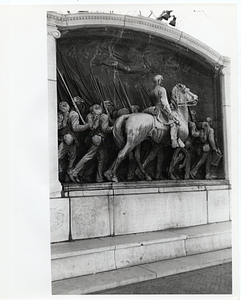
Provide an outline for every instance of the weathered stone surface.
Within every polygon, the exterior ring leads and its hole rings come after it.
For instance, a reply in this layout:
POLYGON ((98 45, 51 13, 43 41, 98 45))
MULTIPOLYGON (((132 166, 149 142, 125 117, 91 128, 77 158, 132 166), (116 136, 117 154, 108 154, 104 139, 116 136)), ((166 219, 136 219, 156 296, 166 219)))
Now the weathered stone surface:
POLYGON ((205 186, 203 185, 199 185, 201 186, 174 186, 159 188, 159 192, 177 192, 194 191, 203 191, 205 190, 205 186))
POLYGON ((219 249, 223 249, 230 248, 232 245, 231 238, 231 234, 232 233, 228 232, 226 233, 216 234, 212 234, 204 236, 198 237, 200 238, 195 238, 187 239, 185 243, 186 247, 187 255, 189 255, 206 252, 214 251, 219 249))
POLYGON ((113 190, 109 189, 107 190, 88 190, 70 191, 69 194, 70 197, 74 197, 91 196, 104 196, 113 195, 113 190))
POLYGON ((207 235, 215 233, 215 234, 219 234, 223 232, 231 232, 232 224, 232 222, 226 221, 228 222, 224 222, 209 224, 207 224, 199 226, 190 227, 186 228, 174 229, 170 229, 170 232, 175 232, 175 234, 178 234, 188 236, 186 237, 191 238, 199 236, 207 235))
POLYGON ((206 196, 206 192, 200 191, 201 192, 169 193, 165 193, 141 195, 136 195, 114 196, 114 226, 116 235, 121 234, 136 233, 140 232, 155 231, 170 228, 182 227, 198 225, 207 223, 206 196))
POLYGON ((115 254, 116 264, 117 268, 120 268, 147 263, 167 259, 183 256, 185 256, 184 240, 177 240, 177 241, 158 243, 147 245, 143 245, 136 247, 132 247, 121 249, 116 249, 115 254))
POLYGON ((51 232, 51 242, 55 242, 66 241, 69 239, 69 199, 67 198, 59 198, 57 199, 51 199, 50 202, 50 220, 51 228, 50 226, 51 232))
POLYGON ((209 190, 208 193, 208 222, 210 223, 215 222, 228 221, 230 217, 230 205, 229 200, 230 202, 229 195, 229 190, 209 190))
POLYGON ((136 189, 138 188, 128 189, 118 189, 114 190, 114 195, 122 195, 139 194, 149 194, 158 193, 158 189, 157 187, 155 188, 140 188, 136 189))
POLYGON ((232 246, 231 237, 231 222, 221 222, 212 224, 193 227, 180 229, 175 230, 175 234, 186 235, 185 246, 187 254, 188 255, 206 252, 213 251, 220 249, 228 248, 232 246))
POLYGON ((178 258, 147 264, 142 265, 141 267, 154 272, 157 274, 157 278, 194 270, 201 268, 208 267, 219 264, 230 262, 232 259, 232 249, 226 249, 205 253, 201 253, 201 254, 178 258))
POLYGON ((115 269, 114 250, 110 251, 107 251, 92 253, 84 255, 80 255, 68 257, 60 259, 56 259, 52 260, 52 281, 59 280, 65 278, 69 278, 83 275, 96 273, 109 270, 115 269))
POLYGON ((106 271, 112 269, 134 266, 173 258, 223 249, 231 248, 231 222, 224 222, 222 223, 197 226, 188 228, 167 230, 142 234, 135 234, 124 236, 107 237, 68 242, 53 244, 51 248, 52 258, 53 280, 56 280, 106 271))
POLYGON ((137 266, 133 267, 115 270, 103 273, 95 274, 74 278, 53 282, 52 287, 53 287, 52 291, 53 295, 76 295, 85 294, 101 290, 112 288, 119 286, 147 280, 155 279, 156 277, 155 273, 151 271, 146 270, 137 266))
POLYGON ((168 243, 170 242, 182 240, 186 238, 186 236, 184 235, 167 230, 165 231, 161 231, 145 233, 141 234, 121 235, 122 236, 108 237, 100 238, 98 239, 104 242, 105 242, 106 248, 107 246, 111 247, 115 246, 115 249, 123 249, 133 247, 137 247, 155 244, 162 243, 168 243))
POLYGON ((111 243, 106 242, 106 238, 102 240, 98 238, 94 239, 92 239, 80 240, 72 242, 57 243, 52 245, 51 248, 51 258, 54 259, 60 259, 73 256, 84 255, 92 253, 107 251, 114 250, 116 246, 111 243))
POLYGON ((108 204, 108 196, 95 196, 91 197, 87 197, 71 198, 71 229, 72 239, 81 239, 102 236, 106 236, 110 235, 109 207, 108 204))

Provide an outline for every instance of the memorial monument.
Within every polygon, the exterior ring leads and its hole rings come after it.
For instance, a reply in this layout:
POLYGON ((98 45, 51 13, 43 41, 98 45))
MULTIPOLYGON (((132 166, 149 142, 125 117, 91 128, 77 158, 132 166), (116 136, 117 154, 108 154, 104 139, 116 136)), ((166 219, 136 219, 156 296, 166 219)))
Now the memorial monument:
MULTIPOLYGON (((231 221, 230 176, 230 97, 229 84, 230 58, 224 57, 198 40, 160 21, 140 16, 136 17, 104 13, 94 13, 82 12, 67 15, 54 12, 47 12, 48 48, 49 119, 50 145, 50 184, 51 240, 54 246, 74 241, 162 231, 166 229, 206 226, 218 223, 227 225, 231 221)), ((114 267, 108 265, 97 270, 91 269, 83 273, 71 271, 65 275, 57 256, 53 256, 53 281, 62 279, 104 271, 129 265, 124 263, 114 267)), ((225 242, 218 242, 219 248, 210 248, 209 251, 231 247, 229 234, 225 242)), ((142 263, 163 259, 151 254, 142 263)), ((180 255, 176 254, 170 254, 172 258, 180 255)), ((139 264, 134 260, 130 265, 139 264)))

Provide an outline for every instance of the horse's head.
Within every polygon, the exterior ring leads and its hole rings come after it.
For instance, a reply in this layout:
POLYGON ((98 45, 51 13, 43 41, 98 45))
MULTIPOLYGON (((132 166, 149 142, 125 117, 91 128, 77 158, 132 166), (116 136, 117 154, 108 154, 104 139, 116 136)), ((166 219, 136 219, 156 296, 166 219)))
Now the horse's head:
POLYGON ((198 96, 191 92, 189 88, 188 88, 183 84, 179 83, 173 88, 172 93, 172 95, 173 101, 174 99, 177 104, 177 106, 194 106, 197 104, 198 100, 198 96))

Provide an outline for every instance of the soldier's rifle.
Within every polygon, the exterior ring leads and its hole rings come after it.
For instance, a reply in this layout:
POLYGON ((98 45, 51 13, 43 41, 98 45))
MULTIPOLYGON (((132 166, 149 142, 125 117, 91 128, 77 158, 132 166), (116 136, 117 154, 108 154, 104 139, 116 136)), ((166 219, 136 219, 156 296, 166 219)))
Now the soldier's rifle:
POLYGON ((92 72, 91 73, 90 77, 92 82, 97 95, 105 110, 108 116, 110 117, 109 111, 108 110, 105 104, 105 102, 103 98, 102 93, 104 96, 103 87, 101 86, 101 82, 95 78, 92 72))
POLYGON ((128 95, 127 95, 124 87, 120 79, 121 78, 117 78, 119 79, 119 82, 123 92, 126 99, 131 112, 133 113, 133 109, 130 102, 128 95))
MULTIPOLYGON (((60 71, 58 68, 56 68, 59 75, 63 83, 70 98, 74 107, 80 118, 83 124, 87 124, 86 123, 83 118, 76 104, 74 99, 71 94, 69 89, 60 71)), ((85 101, 82 98, 78 97, 81 101, 85 101)))

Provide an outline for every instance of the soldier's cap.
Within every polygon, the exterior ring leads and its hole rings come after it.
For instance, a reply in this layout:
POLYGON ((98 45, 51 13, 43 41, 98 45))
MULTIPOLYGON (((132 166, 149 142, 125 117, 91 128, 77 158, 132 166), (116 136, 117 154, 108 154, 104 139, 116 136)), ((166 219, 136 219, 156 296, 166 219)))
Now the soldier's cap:
POLYGON ((106 104, 113 105, 113 103, 109 100, 105 100, 104 103, 106 104))
POLYGON ((132 110, 134 110, 134 112, 138 112, 140 108, 139 107, 138 105, 131 105, 132 110))
POLYGON ((69 107, 69 104, 65 101, 63 101, 59 103, 59 108, 64 107, 69 107))
POLYGON ((119 117, 125 114, 130 114, 130 113, 129 109, 125 108, 121 108, 123 109, 118 110, 117 115, 117 117, 119 117))
POLYGON ((212 122, 212 118, 208 116, 209 117, 207 117, 204 119, 208 122, 212 122))
POLYGON ((91 112, 98 115, 102 114, 103 111, 101 106, 97 104, 94 104, 90 109, 91 112))
POLYGON ((155 83, 161 80, 163 80, 163 76, 161 75, 155 75, 153 79, 154 84, 155 83))

